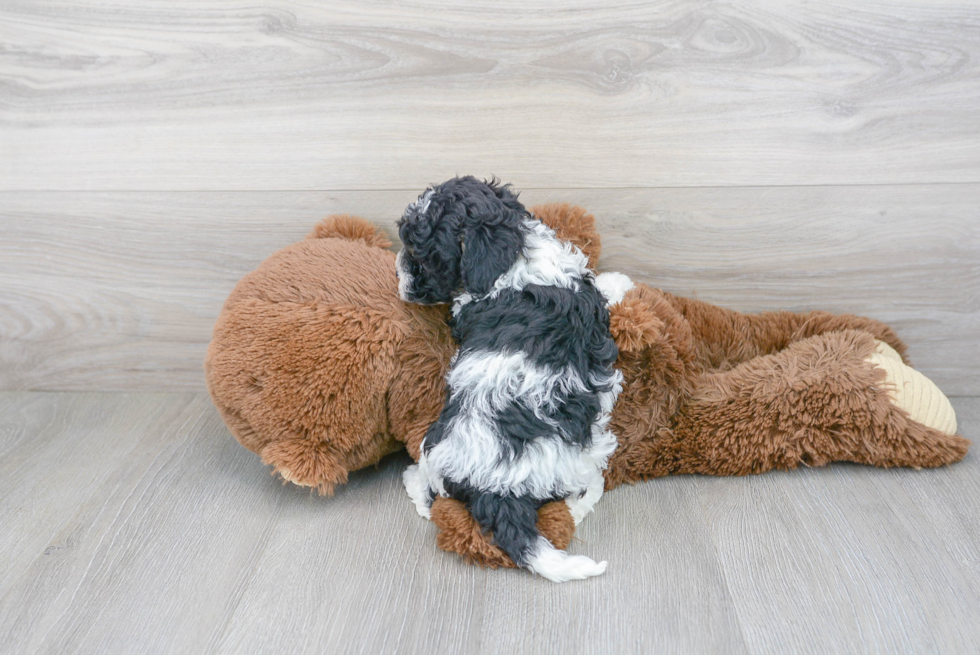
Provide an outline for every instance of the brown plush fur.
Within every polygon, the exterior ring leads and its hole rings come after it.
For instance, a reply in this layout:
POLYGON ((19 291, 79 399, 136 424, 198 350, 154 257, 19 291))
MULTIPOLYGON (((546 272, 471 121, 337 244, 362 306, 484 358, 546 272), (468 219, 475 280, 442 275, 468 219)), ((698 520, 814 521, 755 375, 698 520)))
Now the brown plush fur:
POLYGON ((330 216, 317 224, 307 237, 308 239, 323 238, 338 238, 361 242, 368 246, 374 246, 384 249, 389 248, 392 244, 391 240, 374 226, 358 217, 343 214, 330 216))
MULTIPOLYGON (((620 441, 606 474, 606 488, 668 474, 741 475, 846 461, 882 466, 932 467, 955 462, 964 457, 970 442, 923 427, 888 400, 883 371, 865 361, 879 338, 904 356, 905 346, 888 326, 871 319, 823 312, 742 314, 639 285, 611 310, 610 328, 621 351, 616 366, 624 372, 624 388, 613 411, 612 428, 620 441)), ((205 365, 209 392, 233 435, 286 479, 328 493, 347 480, 348 472, 376 463, 382 456, 404 446, 417 460, 422 437, 443 406, 444 376, 454 349, 447 325, 448 308, 411 305, 399 301, 390 241, 366 220, 337 215, 320 223, 306 240, 275 253, 235 287, 218 320, 205 365)), ((439 498, 431 508, 440 547, 487 566, 514 566, 458 502, 439 498)), ((594 265, 601 251, 592 216, 572 205, 547 205, 532 210, 563 237, 582 247, 594 265)), ((552 503, 539 510, 539 530, 564 550, 575 529, 565 503, 552 503)))
POLYGON ((613 412, 612 427, 620 442, 606 474, 606 487, 669 474, 743 475, 804 465, 817 466, 836 461, 850 461, 881 466, 937 466, 957 461, 965 455, 970 442, 959 436, 947 436, 916 423, 890 402, 883 387, 884 371, 865 361, 875 348, 875 339, 883 340, 901 354, 907 349, 888 326, 868 318, 819 312, 796 314, 783 312, 745 315, 640 286, 626 294, 621 309, 614 308, 611 326, 621 350, 617 364, 625 375, 624 389, 613 412))
POLYGON ((368 466, 408 443, 417 457, 417 445, 442 404, 443 377, 453 350, 444 308, 414 306, 402 302, 390 291, 395 287, 394 254, 382 248, 391 242, 364 220, 343 216, 325 220, 307 239, 275 253, 241 281, 229 297, 215 327, 206 362, 206 377, 212 398, 235 437, 287 479, 331 494, 335 485, 346 482, 349 471, 368 466))

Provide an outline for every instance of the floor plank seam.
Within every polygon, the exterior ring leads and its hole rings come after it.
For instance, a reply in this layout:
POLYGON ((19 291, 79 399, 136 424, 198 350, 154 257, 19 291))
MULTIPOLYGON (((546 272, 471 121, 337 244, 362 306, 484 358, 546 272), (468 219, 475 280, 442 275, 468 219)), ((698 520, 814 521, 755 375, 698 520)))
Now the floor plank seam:
MULTIPOLYGON (((594 187, 586 186, 525 186, 516 181, 512 182, 522 191, 564 191, 585 192, 678 190, 783 189, 852 188, 874 188, 898 186, 906 187, 951 186, 968 186, 980 184, 980 178, 973 180, 912 182, 896 181, 860 183, 774 184, 689 185, 609 186, 594 187)), ((193 193, 197 194, 218 193, 248 194, 253 193, 376 193, 419 193, 423 189, 407 187, 380 187, 376 188, 234 188, 218 189, 196 188, 92 188, 62 189, 22 188, 0 189, 0 193, 23 193, 46 194, 66 193, 77 194, 116 194, 193 193)))

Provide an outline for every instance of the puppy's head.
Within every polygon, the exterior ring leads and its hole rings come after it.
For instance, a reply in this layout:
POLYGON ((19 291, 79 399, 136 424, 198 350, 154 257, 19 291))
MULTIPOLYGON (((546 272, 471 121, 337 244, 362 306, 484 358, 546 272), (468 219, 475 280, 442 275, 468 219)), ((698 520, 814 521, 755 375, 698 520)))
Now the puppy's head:
POLYGON ((404 245, 398 255, 396 269, 399 280, 399 294, 403 300, 424 304, 447 303, 463 291, 477 297, 489 293, 495 280, 509 269, 516 260, 524 244, 523 220, 530 216, 509 185, 500 185, 495 179, 488 182, 468 176, 455 178, 426 190, 417 201, 408 207, 398 223, 399 235, 404 245))

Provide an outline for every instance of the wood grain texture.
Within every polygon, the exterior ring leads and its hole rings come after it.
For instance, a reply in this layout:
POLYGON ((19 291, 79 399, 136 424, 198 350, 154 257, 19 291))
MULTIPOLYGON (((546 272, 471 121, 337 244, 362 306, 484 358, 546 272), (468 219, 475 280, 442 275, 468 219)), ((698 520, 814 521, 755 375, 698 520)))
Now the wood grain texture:
MULTIPOLYGON (((743 622, 745 638, 752 651, 797 653, 830 652, 948 653, 970 651, 963 644, 980 644, 976 607, 980 607, 980 578, 951 552, 946 544, 968 547, 961 534, 951 539, 927 517, 928 508, 917 505, 903 487, 903 473, 843 465, 816 474, 780 473, 756 479, 719 479, 699 481, 734 603, 743 622)), ((941 484, 948 472, 944 470, 916 484, 961 497, 966 489, 960 483, 941 484)), ((968 516, 967 525, 977 526, 978 516, 968 516)), ((976 475, 975 454, 967 465, 976 475)))
MULTIPOLYGON (((910 345, 913 361, 949 394, 980 395, 980 4, 963 0, 693 2, 504 1, 493 3, 277 0, 259 5, 228 1, 7 0, 0 10, 0 653, 158 653, 631 652, 742 653, 879 652, 980 652, 980 459, 932 472, 839 466, 741 479, 670 478, 611 492, 581 528, 570 550, 610 560, 609 573, 595 581, 557 586, 517 571, 483 571, 436 550, 433 527, 417 517, 400 484, 406 456, 390 457, 327 499, 281 484, 232 439, 203 392, 201 365, 214 320, 233 284, 275 250, 301 238, 328 213, 357 213, 388 228, 423 186, 458 173, 497 174, 525 189, 525 202, 572 201, 595 212, 604 241, 603 266, 661 288, 744 311, 823 309, 869 315, 892 324, 910 345), (165 390, 191 393, 43 393, 1 390, 165 390)), ((980 398, 954 399, 962 432, 971 438, 980 426, 980 398)))
MULTIPOLYGON (((963 464, 924 473, 904 469, 884 471, 853 465, 836 466, 828 470, 778 474, 745 480, 718 479, 701 481, 701 492, 712 512, 710 520, 740 617, 752 617, 758 627, 744 631, 751 648, 774 652, 871 652, 945 653, 973 651, 980 639, 976 608, 980 607, 980 576, 975 565, 978 552, 975 537, 980 521, 971 498, 976 487, 978 461, 974 452, 963 464), (818 607, 832 609, 834 630, 810 618, 818 607)), ((965 433, 975 437, 980 400, 973 398, 953 401, 965 433)))
MULTIPOLYGON (((257 467, 252 477, 239 475, 241 466, 255 463, 240 457, 237 445, 223 438, 223 427, 205 396, 165 395, 54 396, 55 404, 70 404, 86 412, 62 410, 69 428, 57 444, 69 454, 96 447, 119 449, 120 454, 100 464, 78 462, 97 481, 87 489, 77 489, 55 482, 47 497, 35 500, 42 510, 65 509, 64 515, 5 513, 4 523, 15 531, 41 536, 41 527, 50 532, 49 542, 13 560, 21 567, 0 599, 0 643, 11 652, 196 652, 219 635, 235 604, 271 524, 275 523, 282 489, 276 485, 276 494, 263 494, 271 480, 257 467)), ((5 468, 2 476, 10 485, 35 483, 5 468)), ((62 467, 57 460, 48 464, 47 475, 57 475, 62 467)))
MULTIPOLYGON (((400 484, 405 456, 389 457, 375 470, 360 471, 331 499, 275 482, 254 456, 234 443, 204 394, 104 394, 0 392, 0 518, 4 568, 0 583, 0 652, 380 653, 415 652, 528 653, 658 652, 778 654, 824 652, 975 653, 980 647, 979 508, 972 502, 980 467, 975 453, 958 465, 931 471, 885 470, 846 465, 742 478, 675 477, 618 489, 606 496, 580 528, 571 551, 610 559, 608 574, 587 582, 556 585, 515 570, 480 570, 435 549, 434 528, 416 515, 400 484)), ((980 421, 980 398, 953 400, 965 435, 976 434, 980 421)))
POLYGON ((279 190, 418 188, 457 172, 495 173, 530 188, 980 182, 980 6, 964 0, 699 2, 679 0, 645 3, 544 2, 454 3, 443 0, 309 2, 281 0, 259 6, 241 2, 11 0, 0 7, 0 189, 279 190))
MULTIPOLYGON (((0 389, 89 390, 203 390, 202 362, 215 318, 234 284, 276 249, 302 238, 324 214, 353 212, 381 224, 395 237, 394 220, 417 191, 375 192, 134 192, 2 193, 0 201, 0 389)), ((912 361, 950 395, 980 394, 980 342, 975 338, 980 312, 980 185, 901 185, 878 187, 813 187, 611 190, 554 189, 526 191, 522 196, 528 204, 562 200, 578 203, 595 213, 604 241, 603 269, 619 270, 656 287, 744 311, 821 309, 869 315, 891 323, 911 346, 912 361)))
MULTIPOLYGON (((29 394, 6 399, 1 421, 5 431, 0 468, 0 517, 16 515, 29 521, 18 529, 4 529, 0 534, 0 597, 7 591, 16 567, 41 555, 45 561, 60 562, 86 537, 88 525, 66 529, 82 501, 107 484, 114 469, 131 460, 135 451, 142 457, 140 434, 177 420, 188 399, 174 395, 165 402, 131 404, 123 397, 101 397, 94 402, 90 396, 57 397, 44 394, 29 394)), ((31 593, 42 593, 49 580, 37 578, 31 580, 31 593)), ((0 643, 8 643, 3 635, 16 632, 25 626, 0 628, 0 643)), ((12 608, 0 610, 3 616, 12 608)), ((63 590, 55 580, 56 590, 63 590)), ((5 527, 12 523, 4 519, 5 527)))

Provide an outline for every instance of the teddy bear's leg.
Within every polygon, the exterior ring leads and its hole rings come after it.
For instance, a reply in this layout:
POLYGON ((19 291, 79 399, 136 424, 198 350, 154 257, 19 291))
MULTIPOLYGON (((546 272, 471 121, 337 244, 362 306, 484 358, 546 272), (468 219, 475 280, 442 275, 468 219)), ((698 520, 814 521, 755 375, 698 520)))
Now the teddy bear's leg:
POLYGON ((669 433, 662 437, 675 473, 692 472, 719 475, 757 474, 774 468, 789 469, 801 464, 818 466, 834 461, 849 461, 880 466, 934 467, 958 461, 966 454, 970 442, 958 435, 951 405, 931 381, 902 363, 896 352, 867 332, 848 330, 811 337, 794 343, 780 353, 754 359, 725 372, 706 375, 669 433))
POLYGON ((834 314, 822 311, 814 311, 796 315, 799 326, 791 336, 791 342, 797 341, 818 335, 846 330, 855 330, 869 333, 894 353, 900 361, 908 363, 905 354, 907 350, 907 346, 887 324, 871 318, 849 314, 834 314))
POLYGON ((689 323, 698 358, 710 368, 723 368, 745 362, 759 356, 777 353, 796 341, 823 334, 845 330, 861 330, 888 344, 903 356, 907 347, 889 326, 877 320, 848 314, 838 315, 821 311, 798 313, 782 311, 745 314, 688 298, 678 297, 664 292, 664 297, 680 312, 689 323))
POLYGON ((366 430, 343 434, 336 430, 326 430, 321 433, 308 436, 300 436, 270 442, 260 452, 263 463, 273 467, 275 473, 285 481, 298 486, 316 488, 322 495, 331 495, 337 485, 347 484, 349 472, 377 463, 384 456, 401 449, 401 444, 382 431, 371 432, 369 422, 366 430))
POLYGON ((348 469, 344 464, 343 459, 332 452, 328 444, 319 440, 304 438, 296 438, 271 442, 261 451, 262 463, 273 467, 274 471, 285 481, 300 486, 317 488, 326 494, 332 494, 334 487, 346 483, 348 478, 348 469))

